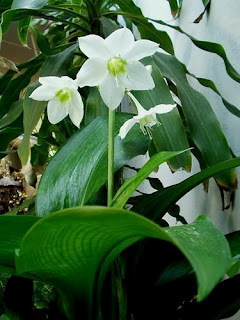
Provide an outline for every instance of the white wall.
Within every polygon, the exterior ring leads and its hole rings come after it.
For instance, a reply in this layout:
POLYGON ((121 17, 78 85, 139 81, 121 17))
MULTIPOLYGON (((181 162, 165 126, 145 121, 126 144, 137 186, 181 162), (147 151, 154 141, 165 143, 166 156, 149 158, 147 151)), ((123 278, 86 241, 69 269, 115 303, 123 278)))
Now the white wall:
MULTIPOLYGON (((199 24, 192 23, 195 19, 203 10, 202 0, 184 0, 180 18, 174 21, 170 13, 168 2, 165 0, 136 0, 135 3, 141 7, 145 16, 163 20, 172 23, 177 24, 185 31, 199 39, 221 43, 224 47, 229 59, 234 67, 240 72, 239 51, 240 53, 240 22, 239 18, 240 2, 236 0, 212 0, 209 16, 206 13, 203 19, 199 24)), ((169 28, 165 27, 159 26, 160 29, 164 29, 168 32, 172 39, 177 58, 186 64, 189 70, 197 76, 212 79, 225 99, 232 103, 240 108, 240 84, 231 79, 227 74, 222 59, 215 54, 205 52, 195 47, 187 37, 169 28)), ((219 191, 214 181, 211 181, 208 195, 203 190, 201 185, 187 195, 179 202, 182 207, 182 213, 190 223, 192 221, 201 213, 207 214, 211 218, 215 225, 225 233, 240 229, 240 207, 239 192, 236 190, 235 205, 233 209, 222 211, 222 205, 219 191)), ((210 90, 201 86, 194 79, 190 79, 192 86, 203 93, 209 100, 221 124, 230 145, 234 153, 238 156, 240 155, 240 145, 239 141, 240 131, 240 119, 232 115, 224 106, 219 96, 210 90)), ((173 184, 186 178, 190 175, 182 171, 171 174, 167 166, 163 165, 160 169, 158 176, 165 185, 173 184)), ((197 172, 200 168, 194 159, 192 173, 197 172)), ((171 220, 173 224, 175 220, 171 220)))
MULTIPOLYGON (((136 4, 140 6, 146 16, 159 19, 179 25, 182 29, 200 40, 205 40, 215 42, 222 44, 232 65, 240 72, 240 62, 239 58, 240 46, 240 21, 239 17, 240 7, 240 0, 212 0, 209 16, 205 15, 202 21, 198 24, 194 24, 193 22, 203 10, 202 0, 184 0, 180 18, 173 22, 168 3, 166 0, 135 0, 136 4)), ((166 27, 159 26, 159 28, 167 30, 172 39, 177 58, 186 64, 187 68, 198 77, 208 78, 213 80, 223 97, 240 109, 240 84, 231 79, 227 74, 222 59, 215 54, 205 52, 195 47, 187 37, 177 32, 166 27)), ((211 181, 209 191, 206 195, 201 185, 197 187, 186 195, 179 203, 181 206, 181 213, 186 218, 188 222, 192 222, 198 215, 203 213, 208 215, 216 226, 223 232, 226 233, 240 229, 240 199, 238 189, 236 192, 234 208, 228 210, 222 211, 222 205, 219 191, 214 181, 211 181)), ((240 156, 240 119, 232 115, 224 106, 220 98, 212 91, 199 85, 196 80, 190 79, 192 86, 203 93, 209 100, 221 124, 230 146, 236 156, 240 156)), ((162 165, 157 175, 165 185, 170 185, 186 178, 189 174, 182 172, 177 172, 172 175, 166 165, 162 165)), ((194 160, 192 173, 199 171, 199 167, 196 160, 194 160)), ((240 320, 240 313, 230 319, 240 320)), ((240 184, 240 170, 238 169, 238 178, 240 184)), ((140 165, 143 159, 139 159, 138 165, 140 165)), ((175 224, 174 220, 170 219, 171 223, 175 224)))

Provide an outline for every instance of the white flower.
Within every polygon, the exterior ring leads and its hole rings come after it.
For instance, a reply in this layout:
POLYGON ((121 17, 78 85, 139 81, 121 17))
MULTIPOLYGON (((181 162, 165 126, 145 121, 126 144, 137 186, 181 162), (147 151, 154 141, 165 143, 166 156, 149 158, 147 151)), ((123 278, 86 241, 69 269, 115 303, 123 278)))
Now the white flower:
POLYGON ((125 138, 127 134, 136 123, 140 123, 140 128, 143 132, 145 134, 149 133, 148 134, 151 139, 151 132, 149 128, 157 124, 160 124, 156 116, 157 114, 161 114, 169 112, 177 105, 158 105, 148 110, 144 109, 142 106, 134 96, 129 92, 128 94, 134 102, 136 106, 138 111, 138 115, 134 116, 133 118, 126 121, 121 127, 119 132, 119 136, 123 139, 125 138))
POLYGON ((111 109, 116 109, 120 103, 125 93, 125 89, 134 90, 146 90, 153 89, 155 85, 150 73, 146 69, 143 64, 137 61, 145 57, 152 55, 158 50, 159 46, 157 43, 149 40, 142 40, 134 41, 134 37, 131 31, 126 28, 122 28, 113 32, 105 39, 93 34, 79 38, 79 46, 82 52, 89 58, 83 65, 77 75, 77 80, 80 87, 87 86, 99 86, 101 96, 106 105, 111 109))
POLYGON ((29 97, 35 100, 42 101, 48 101, 47 112, 49 121, 53 124, 57 123, 64 119, 68 114, 71 120, 75 126, 79 127, 83 117, 84 112, 82 98, 78 91, 78 85, 75 80, 72 79, 67 76, 59 77, 51 76, 46 77, 40 77, 39 80, 41 86, 35 89, 29 97))

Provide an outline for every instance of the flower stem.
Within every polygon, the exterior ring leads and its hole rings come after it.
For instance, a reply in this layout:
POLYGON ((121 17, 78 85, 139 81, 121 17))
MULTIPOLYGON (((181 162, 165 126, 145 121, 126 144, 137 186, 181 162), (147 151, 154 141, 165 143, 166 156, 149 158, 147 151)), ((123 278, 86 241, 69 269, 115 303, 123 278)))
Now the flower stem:
POLYGON ((114 134, 115 114, 115 110, 110 110, 109 108, 108 130, 108 187, 107 202, 108 206, 110 206, 112 202, 113 197, 114 181, 114 134))

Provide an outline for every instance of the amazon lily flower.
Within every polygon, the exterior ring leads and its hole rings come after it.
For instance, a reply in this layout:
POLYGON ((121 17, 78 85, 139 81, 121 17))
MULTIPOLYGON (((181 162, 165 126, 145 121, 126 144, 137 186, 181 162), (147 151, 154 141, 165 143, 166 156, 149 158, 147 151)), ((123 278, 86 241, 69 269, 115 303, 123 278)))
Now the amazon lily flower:
POLYGON ((131 119, 127 120, 121 127, 119 132, 119 136, 123 139, 124 139, 133 126, 137 123, 141 124, 140 125, 140 128, 143 132, 144 134, 148 134, 151 139, 151 132, 150 128, 155 125, 160 123, 157 119, 157 114, 161 114, 169 112, 177 105, 163 105, 165 104, 158 105, 148 110, 144 109, 142 106, 134 96, 129 92, 128 94, 134 102, 137 108, 138 114, 131 119))
POLYGON ((111 109, 116 109, 124 97, 125 89, 134 90, 146 90, 153 89, 155 85, 151 75, 139 60, 147 56, 151 56, 158 50, 159 46, 157 43, 149 40, 140 40, 134 41, 134 37, 131 31, 126 28, 122 28, 113 32, 105 39, 93 34, 79 38, 79 46, 82 52, 89 58, 83 65, 77 75, 77 81, 80 87, 87 86, 99 86, 100 94, 106 105, 111 109))
POLYGON ((75 80, 72 79, 67 76, 59 77, 51 76, 46 77, 40 77, 39 80, 41 86, 35 89, 29 97, 35 100, 40 101, 48 101, 47 112, 49 121, 53 124, 57 123, 64 119, 68 114, 71 120, 75 126, 79 127, 83 117, 84 111, 83 104, 81 96, 78 91, 78 86, 75 80))

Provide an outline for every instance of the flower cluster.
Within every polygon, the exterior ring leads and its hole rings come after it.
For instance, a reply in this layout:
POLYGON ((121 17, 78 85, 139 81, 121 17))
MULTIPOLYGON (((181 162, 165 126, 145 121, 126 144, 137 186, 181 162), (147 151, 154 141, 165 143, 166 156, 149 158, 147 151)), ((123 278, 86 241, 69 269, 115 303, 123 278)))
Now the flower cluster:
MULTIPOLYGON (((40 101, 48 101, 47 110, 49 121, 54 124, 58 123, 68 115, 75 126, 79 127, 83 118, 84 110, 82 99, 78 89, 87 86, 98 86, 102 99, 109 109, 115 110, 121 102, 126 91, 135 90, 148 90, 153 89, 155 85, 150 72, 139 60, 145 57, 153 55, 158 49, 159 45, 152 41, 143 39, 135 41, 132 32, 126 28, 122 28, 113 32, 105 39, 93 34, 79 38, 79 45, 80 49, 88 58, 79 71, 75 80, 66 76, 62 77, 56 77, 52 76, 39 78, 40 86, 31 93, 30 98, 40 101)), ((131 93, 128 93, 134 101, 138 111, 138 115, 127 121, 122 127, 120 131, 120 137, 123 139, 134 124, 138 122, 144 133, 148 132, 150 127, 158 123, 156 119, 156 114, 163 113, 171 111, 174 106, 157 106, 149 110, 145 110, 139 103, 131 93)))

